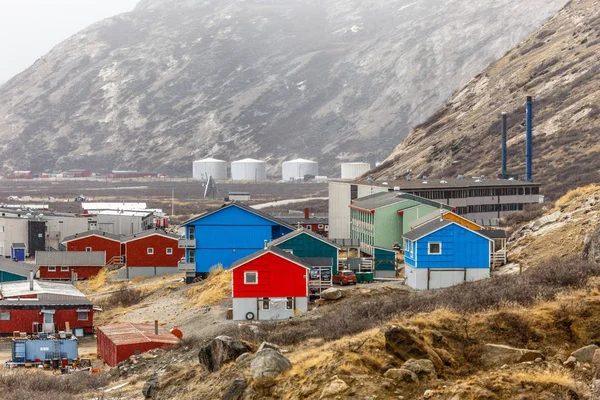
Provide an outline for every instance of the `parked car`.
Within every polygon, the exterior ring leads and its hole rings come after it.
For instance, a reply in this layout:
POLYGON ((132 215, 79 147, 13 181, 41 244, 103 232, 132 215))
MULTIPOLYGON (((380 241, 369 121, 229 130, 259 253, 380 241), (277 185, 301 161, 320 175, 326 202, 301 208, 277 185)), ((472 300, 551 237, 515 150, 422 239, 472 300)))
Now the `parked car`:
POLYGON ((333 276, 332 281, 333 284, 346 285, 351 284, 355 284, 357 283, 357 279, 355 274, 351 271, 342 271, 337 274, 333 276))

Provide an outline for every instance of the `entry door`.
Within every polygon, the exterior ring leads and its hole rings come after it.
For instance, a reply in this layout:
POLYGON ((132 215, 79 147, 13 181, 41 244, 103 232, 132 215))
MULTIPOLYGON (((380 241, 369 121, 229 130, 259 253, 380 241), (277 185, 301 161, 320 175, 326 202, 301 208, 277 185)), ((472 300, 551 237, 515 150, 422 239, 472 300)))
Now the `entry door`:
POLYGON ((48 333, 55 333, 54 330, 54 314, 52 313, 43 313, 43 332, 48 333))

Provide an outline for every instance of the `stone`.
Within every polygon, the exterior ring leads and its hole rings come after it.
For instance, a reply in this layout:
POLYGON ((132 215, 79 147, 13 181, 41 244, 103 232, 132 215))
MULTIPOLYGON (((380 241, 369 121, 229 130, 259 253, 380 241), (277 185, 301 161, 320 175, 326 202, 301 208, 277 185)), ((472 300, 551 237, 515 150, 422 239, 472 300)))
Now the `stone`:
POLYGON ((260 351, 266 348, 269 348, 278 351, 280 351, 280 347, 278 345, 268 342, 262 342, 257 351, 260 351))
POLYGON ((537 350, 521 349, 504 345, 492 344, 485 344, 484 347, 481 359, 483 364, 487 367, 500 367, 505 364, 513 364, 531 361, 533 361, 537 358, 543 358, 543 353, 537 350))
POLYGON ((593 379, 591 384, 590 387, 590 394, 592 395, 592 399, 600 399, 600 379, 595 379, 597 378, 593 379))
POLYGON ((433 341, 435 344, 439 344, 443 341, 444 337, 442 333, 437 330, 433 329, 435 330, 431 330, 431 334, 433 341))
POLYGON ((573 358, 574 356, 576 360, 580 362, 592 362, 593 357, 596 350, 600 349, 597 345, 592 344, 581 348, 577 350, 570 354, 573 358))
POLYGON ((385 363, 387 364, 383 364, 379 369, 380 373, 383 374, 384 374, 389 370, 394 368, 394 365, 390 363, 385 363))
POLYGON ((143 393, 145 399, 152 399, 156 398, 157 394, 158 394, 159 384, 158 376, 154 373, 145 383, 142 389, 142 395, 143 393))
POLYGON ((238 363, 242 363, 248 360, 252 357, 251 353, 250 353, 247 352, 242 354, 234 360, 236 361, 234 362, 238 363))
POLYGON ((247 380, 243 377, 237 377, 232 383, 225 391, 222 397, 222 400, 240 400, 248 386, 247 380))
POLYGON ((342 298, 343 296, 343 292, 341 289, 335 288, 329 288, 322 292, 321 295, 322 298, 328 300, 337 300, 342 298))
POLYGON ((410 359, 428 359, 433 362, 436 370, 441 371, 443 366, 443 362, 437 353, 436 353, 412 332, 400 326, 393 326, 385 332, 385 347, 387 351, 403 361, 406 361, 410 359))
POLYGON ((406 369, 413 372, 420 378, 427 378, 432 377, 436 379, 437 375, 434 364, 428 359, 423 359, 417 360, 413 359, 409 359, 403 364, 402 368, 406 369))
POLYGON ((319 399, 323 399, 336 396, 341 394, 348 390, 350 386, 346 382, 338 378, 333 379, 323 390, 319 399))
POLYGON ((565 367, 570 368, 575 368, 575 367, 577 364, 577 360, 574 356, 570 356, 563 364, 565 367))
POLYGON ((266 348, 256 353, 254 358, 251 363, 251 372, 254 379, 267 378, 274 378, 292 367, 291 362, 284 356, 277 351, 269 348, 266 348))
POLYGON ((416 373, 410 370, 403 368, 392 368, 387 371, 384 375, 385 378, 391 379, 397 382, 418 383, 419 379, 416 373))
POLYGON ((540 363, 544 360, 540 357, 536 358, 535 361, 534 359, 535 363, 540 363))
POLYGON ((595 370, 595 378, 600 378, 600 349, 595 351, 592 360, 592 364, 595 370))
POLYGON ((423 395, 424 400, 425 399, 428 399, 432 397, 433 397, 434 393, 433 390, 426 390, 423 395))
POLYGON ((234 340, 230 337, 226 336, 219 336, 210 341, 208 344, 201 348, 198 354, 200 364, 210 372, 218 371, 224 364, 236 360, 241 355, 250 351, 249 346, 242 342, 234 340))

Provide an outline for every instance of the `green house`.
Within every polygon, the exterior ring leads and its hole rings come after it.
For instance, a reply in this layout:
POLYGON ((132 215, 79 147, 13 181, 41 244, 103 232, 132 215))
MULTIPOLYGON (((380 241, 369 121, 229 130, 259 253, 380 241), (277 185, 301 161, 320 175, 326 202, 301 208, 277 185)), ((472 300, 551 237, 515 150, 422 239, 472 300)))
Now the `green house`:
POLYGON ((373 256, 374 262, 375 276, 379 278, 391 278, 396 276, 396 251, 392 249, 386 249, 373 246, 373 256))
POLYGON ((397 192, 383 192, 357 199, 349 206, 351 210, 351 238, 360 240, 361 246, 361 251, 373 256, 375 247, 383 249, 401 249, 403 244, 402 235, 410 231, 412 222, 438 210, 445 210, 452 211, 452 207, 414 195, 397 192))
POLYGON ((0 283, 23 281, 28 280, 30 273, 36 274, 38 268, 36 265, 23 262, 17 262, 10 260, 0 258, 0 283))
POLYGON ((305 229, 298 229, 288 234, 269 243, 269 246, 274 246, 286 251, 290 252, 294 255, 301 258, 329 258, 333 260, 332 265, 332 273, 337 275, 338 263, 338 255, 340 248, 337 244, 318 234, 305 229))

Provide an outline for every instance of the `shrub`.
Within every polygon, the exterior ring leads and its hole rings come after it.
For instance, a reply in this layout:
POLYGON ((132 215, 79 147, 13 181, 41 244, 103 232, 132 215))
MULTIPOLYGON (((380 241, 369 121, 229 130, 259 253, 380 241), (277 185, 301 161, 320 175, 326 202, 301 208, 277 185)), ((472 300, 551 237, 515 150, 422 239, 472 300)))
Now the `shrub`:
POLYGON ((77 373, 70 375, 63 375, 59 376, 42 373, 26 373, 23 371, 7 371, 0 373, 0 388, 2 388, 2 398, 18 400, 29 400, 33 398, 43 398, 74 399, 76 395, 95 390, 107 385, 109 380, 107 374, 90 375, 86 373, 77 373))
POLYGON ((514 227, 514 226, 529 222, 541 217, 544 215, 544 210, 545 204, 535 203, 537 204, 533 204, 525 205, 523 211, 512 213, 503 218, 502 222, 502 226, 507 226, 514 227))
POLYGON ((121 288, 104 299, 100 300, 97 304, 105 309, 109 309, 119 307, 130 307, 141 302, 145 297, 142 291, 138 289, 130 288, 121 288))

